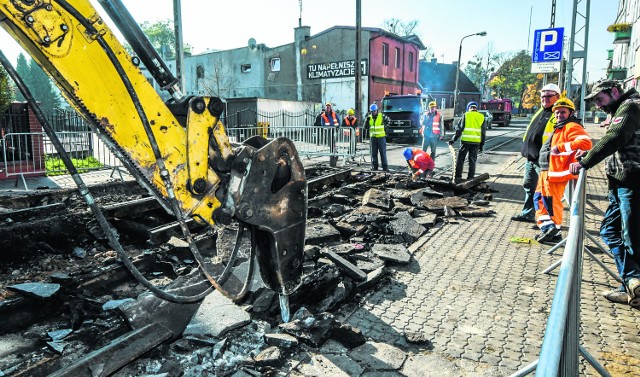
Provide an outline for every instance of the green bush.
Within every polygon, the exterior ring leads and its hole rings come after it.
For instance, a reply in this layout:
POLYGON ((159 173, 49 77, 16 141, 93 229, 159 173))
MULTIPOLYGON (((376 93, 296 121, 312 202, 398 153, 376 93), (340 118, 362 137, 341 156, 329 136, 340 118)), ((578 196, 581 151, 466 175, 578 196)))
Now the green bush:
MULTIPOLYGON (((45 157, 45 165, 46 175, 51 176, 69 174, 61 158, 50 156, 45 157)), ((72 158, 71 161, 78 171, 80 173, 86 172, 100 168, 104 166, 103 164, 98 161, 95 157, 91 156, 83 159, 72 158)))

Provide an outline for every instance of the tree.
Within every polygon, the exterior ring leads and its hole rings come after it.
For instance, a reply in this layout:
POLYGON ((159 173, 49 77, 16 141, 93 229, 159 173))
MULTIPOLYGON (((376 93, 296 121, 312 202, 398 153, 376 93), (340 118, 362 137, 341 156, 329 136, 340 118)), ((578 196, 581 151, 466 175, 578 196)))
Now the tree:
MULTIPOLYGON (((25 56, 21 53, 17 57, 16 71, 19 77, 23 78, 22 79, 29 88, 28 83, 30 79, 30 74, 29 65, 27 60, 25 56)), ((16 93, 16 100, 21 102, 26 100, 19 90, 16 93)))
POLYGON ((529 89, 529 85, 534 84, 537 86, 539 81, 536 74, 531 73, 531 55, 522 50, 502 63, 491 80, 490 85, 496 96, 513 99, 519 103, 519 108, 522 110, 525 94, 529 89))
MULTIPOLYGON (((160 55, 163 60, 170 60, 175 59, 175 44, 176 40, 173 21, 167 19, 153 23, 147 21, 140 24, 140 26, 143 32, 147 37, 155 49, 160 55)), ((186 43, 183 47, 184 53, 189 54, 191 53, 191 46, 186 43)), ((127 45, 124 46, 131 54, 132 49, 127 45)))
POLYGON ((423 49, 420 56, 420 60, 431 61, 431 59, 435 57, 435 55, 432 47, 426 45, 424 51, 423 49))
POLYGON ((7 109, 12 100, 13 96, 13 90, 11 86, 8 74, 0 64, 0 113, 4 112, 5 109, 7 109))
POLYGON ((196 67, 197 82, 196 83, 198 90, 203 90, 205 95, 222 98, 228 98, 233 89, 237 84, 237 80, 233 72, 233 63, 222 59, 220 56, 216 55, 212 57, 211 64, 207 65, 207 67, 200 65, 196 67))
POLYGON ((46 115, 61 107, 61 100, 57 90, 52 83, 51 79, 46 74, 40 66, 32 59, 29 65, 29 70, 31 75, 29 88, 32 94, 37 101, 40 102, 40 107, 46 115))
POLYGON ((478 52, 471 61, 469 61, 463 70, 465 74, 480 90, 482 95, 482 99, 486 98, 489 91, 488 89, 489 83, 496 70, 502 63, 504 59, 505 53, 495 53, 493 46, 490 42, 487 46, 486 50, 478 52))
POLYGON ((382 28, 392 33, 402 37, 412 35, 419 22, 418 20, 406 21, 407 22, 393 18, 389 19, 384 19, 382 28))
MULTIPOLYGON (((18 74, 22 79, 36 101, 40 102, 40 107, 46 115, 61 107, 62 101, 58 91, 54 86, 51 80, 37 63, 33 60, 28 61, 22 53, 18 57, 16 66, 16 70, 18 74)), ((18 92, 15 97, 19 101, 25 101, 24 95, 18 92)))

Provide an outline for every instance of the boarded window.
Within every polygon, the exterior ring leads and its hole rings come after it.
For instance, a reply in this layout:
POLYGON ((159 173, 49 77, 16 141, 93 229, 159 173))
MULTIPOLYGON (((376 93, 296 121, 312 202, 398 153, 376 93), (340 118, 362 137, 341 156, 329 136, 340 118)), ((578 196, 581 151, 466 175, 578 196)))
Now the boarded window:
POLYGON ((401 53, 399 48, 395 48, 395 66, 396 68, 400 68, 401 66, 401 53))
POLYGON ((413 72, 414 62, 414 56, 413 52, 409 52, 408 57, 408 61, 409 71, 413 72))
POLYGON ((196 70, 196 78, 199 79, 203 79, 205 76, 205 70, 203 65, 197 65, 196 70))

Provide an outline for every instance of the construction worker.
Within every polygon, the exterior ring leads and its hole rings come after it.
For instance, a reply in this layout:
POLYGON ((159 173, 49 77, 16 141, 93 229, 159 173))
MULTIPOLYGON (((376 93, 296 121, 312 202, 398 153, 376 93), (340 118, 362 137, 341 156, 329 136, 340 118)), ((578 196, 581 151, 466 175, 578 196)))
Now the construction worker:
POLYGON ((541 99, 541 106, 532 118, 523 137, 523 143, 521 147, 521 156, 527 159, 524 165, 523 180, 522 184, 525 194, 524 202, 521 212, 517 215, 511 217, 512 221, 535 222, 535 211, 533 201, 533 196, 537 185, 540 172, 540 168, 538 162, 540 149, 542 145, 552 133, 556 122, 552 107, 560 97, 561 91, 558 85, 551 83, 544 86, 540 91, 541 99))
POLYGON ((371 161, 372 165, 372 170, 377 171, 378 169, 378 153, 380 156, 383 171, 389 171, 386 150, 386 134, 385 129, 389 122, 389 118, 378 111, 378 107, 375 103, 370 106, 370 112, 367 117, 365 124, 369 127, 371 161))
POLYGON ((340 120, 338 116, 335 111, 332 110, 332 104, 328 101, 325 106, 325 110, 321 113, 320 117, 322 126, 333 126, 338 127, 340 124, 340 120))
POLYGON ((478 104, 472 100, 467 106, 467 111, 462 118, 456 127, 456 132, 453 138, 448 142, 451 146, 459 137, 461 140, 461 146, 458 153, 454 176, 456 183, 462 181, 463 164, 468 153, 469 156, 469 167, 467 177, 468 180, 475 177, 476 164, 478 152, 482 152, 483 147, 485 140, 486 131, 484 127, 484 115, 477 111, 478 104))
POLYGON ((404 149, 403 154, 408 163, 411 174, 412 180, 416 180, 421 177, 427 177, 431 175, 435 167, 434 161, 428 153, 419 148, 412 148, 408 147, 404 149))
POLYGON ((350 128, 350 130, 343 130, 343 136, 349 140, 350 148, 350 153, 352 157, 355 155, 356 149, 356 143, 357 139, 360 135, 360 132, 358 128, 358 120, 355 116, 355 111, 351 107, 347 112, 347 116, 343 118, 341 126, 350 128))
POLYGON ((569 170, 569 164, 576 162, 575 156, 578 151, 591 149, 592 144, 591 139, 580 122, 575 116, 575 104, 567 98, 559 98, 552 107, 556 121, 553 132, 542 146, 539 155, 540 176, 533 198, 537 224, 541 232, 533 238, 540 242, 559 240, 562 225, 563 211, 562 199, 568 181, 578 179, 569 170))
POLYGON ((444 127, 440 127, 442 119, 442 114, 437 109, 437 105, 435 101, 429 102, 429 111, 424 114, 421 120, 421 125, 420 132, 423 136, 422 146, 422 150, 426 152, 428 147, 430 148, 430 155, 435 161, 437 144, 439 140, 443 140, 445 133, 444 127))
POLYGON ((573 174, 578 174, 581 169, 591 169, 605 159, 608 186, 609 190, 608 195, 609 204, 600 227, 600 236, 607 245, 613 255, 618 272, 623 284, 616 289, 605 293, 604 297, 612 302, 628 304, 640 308, 640 145, 638 131, 640 127, 640 95, 636 89, 632 87, 625 92, 622 88, 621 82, 613 80, 603 80, 594 84, 591 93, 584 99, 593 101, 597 108, 611 115, 611 123, 605 134, 579 162, 570 165, 570 169, 573 174))
POLYGON ((320 137, 323 143, 329 147, 330 159, 330 166, 335 167, 337 164, 338 155, 337 157, 335 127, 340 126, 340 120, 335 111, 333 111, 331 102, 327 102, 324 109, 316 118, 314 126, 319 127, 329 127, 326 129, 318 130, 321 136, 320 137))

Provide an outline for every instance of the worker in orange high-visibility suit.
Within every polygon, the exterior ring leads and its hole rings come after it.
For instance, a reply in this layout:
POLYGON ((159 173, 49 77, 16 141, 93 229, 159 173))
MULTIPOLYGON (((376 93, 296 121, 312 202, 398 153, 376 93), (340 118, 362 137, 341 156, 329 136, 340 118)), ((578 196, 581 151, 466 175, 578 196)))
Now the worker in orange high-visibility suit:
POLYGON ((575 116, 575 106, 572 101, 566 98, 559 98, 552 107, 557 123, 554 127, 553 133, 542 146, 540 152, 539 163, 541 171, 534 197, 534 206, 536 210, 536 221, 542 232, 534 237, 539 242, 559 240, 562 225, 563 209, 562 200, 567 182, 577 179, 576 175, 571 174, 569 168, 570 164, 576 162, 575 154, 580 150, 589 150, 592 146, 591 139, 580 122, 575 116))
POLYGON ((408 148, 410 147, 404 149, 403 154, 407 162, 412 173, 411 174, 412 180, 415 180, 422 176, 422 177, 426 177, 431 175, 435 167, 435 163, 428 153, 419 148, 408 148))

